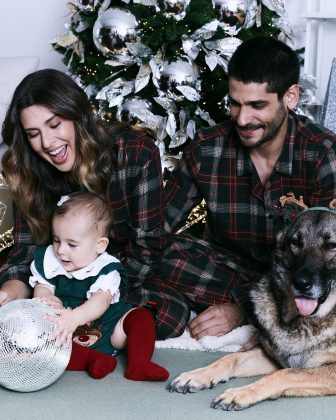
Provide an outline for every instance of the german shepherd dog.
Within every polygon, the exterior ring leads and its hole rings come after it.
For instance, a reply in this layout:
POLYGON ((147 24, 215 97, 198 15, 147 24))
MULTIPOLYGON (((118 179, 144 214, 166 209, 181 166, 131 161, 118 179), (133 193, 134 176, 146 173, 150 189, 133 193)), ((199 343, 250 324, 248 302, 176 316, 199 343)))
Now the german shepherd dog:
POLYGON ((227 355, 206 367, 183 373, 168 385, 168 390, 184 393, 193 392, 213 387, 234 377, 247 377, 259 375, 266 375, 255 382, 239 388, 228 389, 214 400, 211 407, 226 410, 241 410, 267 399, 274 399, 284 396, 319 396, 336 394, 336 213, 326 208, 315 207, 302 212, 278 235, 271 270, 257 282, 250 294, 261 346, 255 347, 248 351, 243 351, 227 355))

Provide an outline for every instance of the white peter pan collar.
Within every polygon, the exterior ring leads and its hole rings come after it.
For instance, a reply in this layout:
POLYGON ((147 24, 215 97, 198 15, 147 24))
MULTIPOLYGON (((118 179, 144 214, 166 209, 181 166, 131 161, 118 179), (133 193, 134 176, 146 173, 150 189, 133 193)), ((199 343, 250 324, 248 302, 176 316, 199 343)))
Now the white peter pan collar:
POLYGON ((46 250, 43 263, 44 272, 47 279, 50 279, 59 275, 64 275, 69 278, 75 278, 79 280, 83 280, 89 276, 94 276, 98 275, 102 268, 111 263, 121 263, 118 259, 105 252, 97 257, 92 263, 85 267, 79 270, 71 272, 67 272, 62 265, 58 257, 54 252, 52 245, 49 245, 46 250))

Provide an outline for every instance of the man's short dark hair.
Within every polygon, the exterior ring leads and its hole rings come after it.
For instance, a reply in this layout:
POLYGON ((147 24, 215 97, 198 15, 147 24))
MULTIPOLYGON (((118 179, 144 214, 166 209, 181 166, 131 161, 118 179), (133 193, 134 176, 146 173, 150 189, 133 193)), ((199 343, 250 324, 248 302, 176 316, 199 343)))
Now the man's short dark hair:
POLYGON ((233 78, 244 83, 268 83, 268 92, 277 93, 279 99, 281 99, 290 86, 298 83, 300 74, 300 61, 297 53, 284 43, 272 37, 264 36, 259 36, 247 40, 240 44, 233 54, 229 62, 228 69, 228 77, 233 78))

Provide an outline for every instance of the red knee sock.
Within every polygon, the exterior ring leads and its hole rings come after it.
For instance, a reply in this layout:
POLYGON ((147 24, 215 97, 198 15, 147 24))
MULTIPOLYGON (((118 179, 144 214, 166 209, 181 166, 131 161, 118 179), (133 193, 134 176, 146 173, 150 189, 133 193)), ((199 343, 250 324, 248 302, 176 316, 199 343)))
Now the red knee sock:
POLYGON ((73 371, 87 371, 92 378, 97 379, 101 379, 114 370, 117 364, 117 361, 115 357, 74 343, 72 345, 72 350, 70 360, 66 370, 73 371))
POLYGON ((125 378, 138 381, 165 381, 169 376, 169 372, 164 368, 152 362, 151 359, 154 349, 156 335, 155 324, 152 313, 147 308, 138 308, 131 311, 125 318, 123 322, 123 327, 124 331, 127 336, 127 368, 124 374, 125 378))

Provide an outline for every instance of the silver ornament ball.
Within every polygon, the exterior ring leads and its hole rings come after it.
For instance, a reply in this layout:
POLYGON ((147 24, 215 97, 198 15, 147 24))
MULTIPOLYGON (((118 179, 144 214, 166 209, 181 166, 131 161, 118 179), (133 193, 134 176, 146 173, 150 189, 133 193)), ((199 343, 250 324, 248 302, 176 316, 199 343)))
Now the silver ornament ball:
POLYGON ((196 65, 190 63, 182 60, 177 60, 177 61, 168 63, 168 62, 163 63, 162 67, 160 69, 160 76, 158 82, 160 91, 166 94, 171 99, 180 101, 179 100, 183 99, 183 95, 175 88, 178 86, 187 86, 194 87, 196 90, 199 89, 199 77, 198 70, 196 65))
POLYGON ((57 380, 65 370, 71 356, 71 347, 57 346, 55 340, 51 338, 55 325, 52 321, 46 320, 44 316, 53 314, 49 306, 35 299, 19 299, 8 303, 0 308, 0 385, 11 390, 22 392, 36 391, 48 386, 57 380))
POLYGON ((173 17, 178 20, 182 19, 184 16, 186 9, 188 6, 190 2, 190 0, 158 0, 158 4, 160 8, 160 9, 164 10, 166 16, 169 17, 173 17))
POLYGON ((243 27, 245 21, 247 6, 250 0, 214 0, 215 7, 219 12, 220 17, 220 21, 224 23, 224 29, 232 27, 236 29, 243 27))
POLYGON ((136 29, 138 24, 135 16, 128 11, 117 8, 109 8, 98 17, 93 27, 93 40, 97 49, 105 55, 124 53, 127 48, 127 43, 131 43, 136 41, 136 29))
POLYGON ((94 10, 95 4, 94 6, 95 1, 93 0, 77 0, 76 4, 79 9, 83 11, 90 12, 91 12, 94 10))

